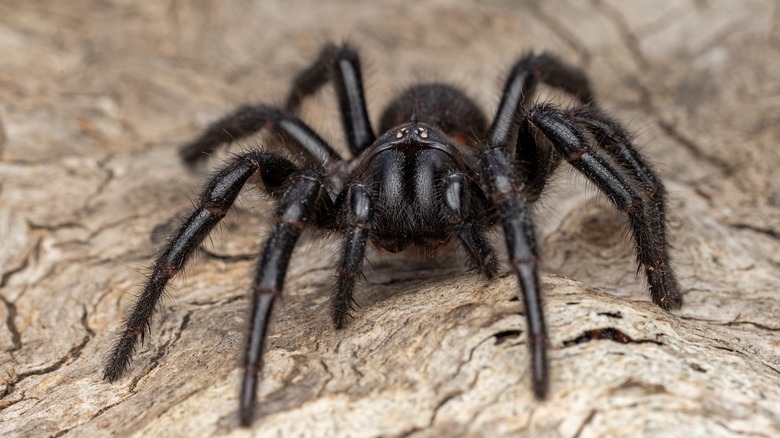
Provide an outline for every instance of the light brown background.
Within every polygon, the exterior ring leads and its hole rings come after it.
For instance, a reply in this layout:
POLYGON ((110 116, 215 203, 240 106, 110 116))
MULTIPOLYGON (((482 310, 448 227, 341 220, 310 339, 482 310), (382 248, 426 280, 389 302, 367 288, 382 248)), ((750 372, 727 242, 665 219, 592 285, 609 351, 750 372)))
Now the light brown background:
MULTIPOLYGON (((601 104, 637 134, 637 140, 667 183, 674 257, 685 297, 684 309, 670 314, 652 305, 636 269, 621 217, 571 170, 564 170, 536 214, 545 261, 543 277, 551 343, 552 386, 549 401, 536 402, 530 392, 524 320, 514 277, 506 276, 490 283, 464 270, 459 256, 407 265, 405 258, 372 259, 354 320, 343 332, 332 329, 326 309, 336 242, 303 242, 291 264, 283 303, 277 307, 260 395, 257 436, 493 436, 527 434, 538 436, 772 436, 780 433, 780 176, 780 30, 780 8, 773 1, 484 1, 357 2, 165 1, 7 1, 0 2, 0 349, 0 436, 218 436, 247 434, 236 427, 237 395, 247 307, 246 290, 271 207, 256 190, 250 190, 162 305, 146 343, 123 379, 113 385, 100 380, 101 361, 162 237, 186 211, 208 172, 188 173, 175 156, 177 146, 241 102, 280 102, 292 75, 307 64, 325 41, 351 40, 363 53, 370 111, 375 116, 400 87, 424 80, 444 80, 461 86, 491 113, 495 108, 503 75, 518 55, 530 49, 551 51, 588 71, 601 104), (591 329, 615 327, 637 341, 625 344, 604 340, 565 345, 591 329)), ((330 90, 305 107, 304 117, 336 145, 344 144, 330 90)), ((263 146, 262 138, 243 142, 242 147, 263 146)))

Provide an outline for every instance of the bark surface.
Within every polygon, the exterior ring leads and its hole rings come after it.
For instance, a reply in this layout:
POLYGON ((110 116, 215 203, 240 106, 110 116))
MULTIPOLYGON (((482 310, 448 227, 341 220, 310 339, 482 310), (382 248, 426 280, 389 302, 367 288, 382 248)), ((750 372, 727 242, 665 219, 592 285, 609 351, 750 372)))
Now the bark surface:
MULTIPOLYGON (((587 70, 601 106, 627 125, 668 186, 672 253, 686 302, 672 314, 654 306, 636 268, 623 217, 566 165, 536 212, 544 260, 543 283, 550 340, 551 392, 545 403, 534 400, 530 387, 523 310, 515 278, 506 274, 491 283, 463 269, 463 254, 417 262, 373 255, 358 297, 359 307, 347 329, 336 331, 329 320, 328 299, 334 280, 336 240, 303 239, 292 260, 282 301, 275 309, 253 436, 777 436, 780 432, 780 141, 780 6, 771 0, 650 2, 593 1, 387 2, 256 2, 247 0, 168 2, 74 0, 69 2, 8 0, 0 6, 0 436, 246 436, 250 432, 237 427, 238 388, 249 300, 246 294, 259 248, 268 230, 269 200, 250 189, 163 301, 149 335, 124 377, 112 385, 100 379, 103 360, 156 252, 207 178, 209 169, 191 173, 179 161, 176 148, 240 103, 281 102, 293 75, 309 64, 325 41, 351 40, 363 55, 369 105, 375 124, 382 107, 405 85, 437 79, 463 87, 489 114, 496 108, 504 75, 515 59, 526 50, 548 50, 587 70)), ((326 91, 304 106, 303 117, 335 145, 345 149, 332 91, 326 91)), ((231 148, 264 147, 266 140, 258 136, 231 148)), ((540 100, 556 98, 543 90, 540 100)))

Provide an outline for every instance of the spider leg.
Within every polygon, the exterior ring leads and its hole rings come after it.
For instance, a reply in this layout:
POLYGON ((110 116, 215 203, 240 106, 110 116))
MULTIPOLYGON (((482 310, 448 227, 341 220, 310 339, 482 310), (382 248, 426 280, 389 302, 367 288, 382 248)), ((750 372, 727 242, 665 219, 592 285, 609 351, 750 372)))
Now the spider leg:
POLYGON ((455 228, 462 245, 474 266, 489 279, 494 278, 498 271, 498 263, 494 250, 483 236, 473 217, 469 217, 464 213, 472 210, 470 203, 470 193, 467 189, 467 178, 463 173, 457 172, 445 177, 442 189, 444 204, 446 208, 445 213, 449 221, 455 228))
POLYGON ((584 105, 593 102, 593 95, 587 77, 583 71, 565 63, 549 53, 543 53, 539 55, 529 54, 517 61, 511 70, 505 84, 498 110, 489 131, 489 138, 490 144, 501 145, 508 151, 512 150, 513 144, 502 144, 515 139, 513 132, 516 128, 520 114, 532 100, 536 87, 540 82, 562 90, 578 98, 584 105))
POLYGON ((526 311, 529 350, 531 358, 532 387, 537 398, 545 398, 549 387, 547 352, 547 336, 544 318, 538 268, 538 250, 530 204, 538 196, 549 174, 557 165, 556 159, 548 155, 540 155, 533 151, 525 151, 518 142, 527 132, 517 132, 520 123, 537 85, 541 82, 573 94, 583 103, 592 101, 592 93, 586 76, 581 70, 568 65, 551 55, 544 53, 540 55, 530 54, 520 59, 513 67, 506 82, 499 107, 488 132, 487 144, 481 156, 479 167, 487 195, 501 222, 511 264, 519 282, 526 311), (516 152, 531 165, 526 167, 517 163, 516 152), (542 170, 533 175, 527 171, 536 165, 542 170), (537 189, 525 192, 529 181, 537 189))
MULTIPOLYGON (((597 185, 616 207, 627 214, 636 245, 638 262, 645 270, 653 302, 666 310, 678 308, 682 305, 682 299, 670 264, 665 234, 665 225, 657 223, 663 218, 663 210, 651 203, 647 204, 635 187, 635 183, 621 172, 620 165, 612 164, 591 147, 581 127, 577 126, 576 119, 551 108, 544 106, 532 108, 527 117, 532 130, 536 131, 545 136, 562 156, 574 167, 597 185)), ((615 151, 620 151, 620 147, 607 141, 602 141, 602 145, 615 151)))
POLYGON ((368 186, 360 182, 354 181, 347 187, 345 199, 346 215, 346 235, 342 251, 342 255, 338 270, 337 288, 332 301, 332 317, 336 328, 343 328, 348 320, 353 303, 353 294, 357 278, 361 271, 366 246, 371 228, 374 206, 368 186))
POLYGON ((277 210, 275 224, 267 240, 261 257, 258 263, 254 280, 251 287, 252 297, 252 311, 244 367, 244 374, 240 396, 240 421, 243 426, 249 426, 253 419, 254 408, 256 401, 256 390, 270 316, 275 298, 281 295, 289 260, 296 243, 305 226, 316 212, 317 202, 324 190, 322 176, 314 172, 306 172, 294 176, 277 210))
POLYGON ((297 170, 295 165, 283 158, 259 151, 253 151, 235 157, 224 169, 217 173, 201 194, 197 209, 184 222, 177 233, 154 263, 144 288, 131 311, 124 320, 123 329, 107 359, 103 374, 104 378, 110 381, 117 380, 126 369, 139 338, 143 341, 144 336, 150 329, 150 321, 156 306, 169 280, 182 270, 187 261, 202 241, 225 215, 248 180, 259 175, 269 193, 279 189, 290 174, 297 170))
POLYGON ((523 189, 529 203, 535 203, 540 197, 552 175, 561 163, 562 157, 546 142, 537 142, 531 131, 528 120, 521 120, 519 128, 517 142, 515 162, 515 168, 524 185, 523 189), (535 145, 535 147, 528 147, 528 145, 535 145))
POLYGON ((295 79, 286 101, 285 108, 291 112, 295 112, 306 97, 315 93, 329 80, 333 80, 340 107, 343 127, 347 135, 348 145, 354 157, 374 142, 375 136, 369 119, 366 103, 359 58, 357 52, 346 44, 339 46, 328 44, 322 50, 318 58, 311 66, 299 74, 295 79))
POLYGON ((538 272, 538 250, 530 208, 521 189, 516 180, 512 166, 503 148, 491 145, 480 157, 480 167, 487 188, 486 192, 497 211, 503 227, 508 253, 512 267, 519 281, 526 312, 529 347, 531 358, 532 387, 537 398, 545 398, 548 387, 547 338, 542 305, 541 290, 538 272))
POLYGON ((306 156, 317 164, 321 164, 331 161, 342 161, 341 157, 315 132, 296 116, 266 105, 246 105, 239 108, 232 113, 209 125, 201 135, 191 142, 181 147, 179 154, 186 163, 192 165, 202 160, 217 149, 220 145, 232 142, 256 133, 265 128, 269 128, 280 132, 295 143, 306 156))
POLYGON ((593 108, 579 108, 567 113, 580 124, 584 126, 592 133, 600 148, 612 157, 615 162, 624 170, 626 174, 631 175, 639 182, 649 202, 647 214, 652 226, 655 227, 660 248, 667 252, 666 224, 665 215, 666 191, 661 181, 656 175, 650 166, 632 144, 628 135, 619 123, 593 108))
POLYGON ((532 203, 539 198, 550 176, 557 168, 561 160, 560 156, 548 147, 525 147, 523 146, 536 143, 530 133, 527 121, 520 117, 532 100, 536 87, 540 82, 562 90, 576 97, 584 104, 593 104, 593 95, 587 77, 582 70, 566 64, 551 54, 543 53, 539 55, 529 54, 520 59, 512 68, 506 82, 497 114, 490 131, 491 144, 502 144, 506 151, 514 154, 515 168, 519 181, 523 183, 527 202, 532 203), (514 139, 513 130, 519 127, 515 144, 507 144, 514 139))

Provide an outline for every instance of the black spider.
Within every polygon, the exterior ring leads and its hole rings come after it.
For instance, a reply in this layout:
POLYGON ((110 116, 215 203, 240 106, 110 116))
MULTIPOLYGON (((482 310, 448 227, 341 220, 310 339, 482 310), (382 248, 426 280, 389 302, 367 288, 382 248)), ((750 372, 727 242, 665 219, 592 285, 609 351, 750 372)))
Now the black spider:
POLYGON ((296 77, 283 110, 263 105, 245 106, 213 124, 197 139, 181 149, 182 158, 192 165, 221 145, 269 128, 285 137, 298 147, 302 158, 298 164, 272 153, 254 150, 238 155, 207 184, 195 212, 187 219, 152 266, 151 273, 107 361, 103 376, 113 382, 125 371, 138 340, 149 330, 151 316, 170 278, 179 273, 192 253, 225 215, 246 183, 257 182, 277 201, 275 221, 259 261, 251 289, 253 300, 240 402, 240 421, 245 427, 252 423, 261 358, 273 302, 281 293, 290 256, 303 229, 307 226, 343 233, 343 245, 332 302, 332 317, 337 329, 346 325, 367 242, 393 253, 412 247, 431 250, 457 238, 475 267, 488 278, 494 278, 499 268, 495 252, 485 237, 486 231, 499 225, 503 228, 510 262, 519 280, 527 319, 533 391, 540 400, 548 391, 547 341, 538 272, 538 252, 530 205, 537 200, 562 157, 588 178, 628 217, 639 264, 644 267, 653 302, 666 310, 680 307, 682 300, 669 260, 664 208, 665 196, 663 185, 631 143, 623 127, 597 109, 585 74, 548 54, 524 56, 511 68, 497 113, 490 125, 476 105, 458 89, 440 84, 411 86, 390 103, 380 118, 378 138, 374 133, 366 108, 359 59, 352 47, 327 45, 313 65, 296 77), (352 159, 345 160, 294 114, 304 98, 316 92, 329 80, 334 83, 352 159), (568 92, 583 104, 578 108, 565 110, 543 105, 529 106, 536 86, 541 83, 568 92))

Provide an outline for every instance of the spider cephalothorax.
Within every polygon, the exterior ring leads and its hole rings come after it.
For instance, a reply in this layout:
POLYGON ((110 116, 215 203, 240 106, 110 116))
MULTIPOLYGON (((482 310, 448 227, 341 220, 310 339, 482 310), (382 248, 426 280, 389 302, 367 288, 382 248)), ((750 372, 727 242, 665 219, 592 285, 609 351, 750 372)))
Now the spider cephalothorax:
POLYGON ((253 297, 240 406, 241 424, 252 423, 257 381, 270 314, 275 298, 281 293, 290 256, 305 226, 340 232, 343 243, 332 301, 332 318, 339 329, 346 324, 368 242, 393 253, 412 247, 431 250, 458 239, 472 264, 489 279, 499 270, 496 254, 484 233, 499 226, 503 229, 510 264, 517 277, 526 311, 533 389, 539 399, 548 392, 547 340, 538 273, 538 253, 530 206, 540 196, 548 179, 563 158, 596 185, 618 209, 627 215, 640 266, 644 267, 653 302, 665 309, 677 308, 683 302, 670 264, 667 244, 663 185, 631 143, 622 126, 597 109, 585 74, 547 54, 524 56, 511 68, 499 106, 491 124, 466 94, 448 85, 433 84, 410 87, 391 102, 380 118, 379 137, 375 135, 366 109, 359 59, 351 47, 327 45, 313 65, 296 77, 283 110, 263 105, 245 106, 215 123, 180 152, 187 163, 195 163, 221 145, 270 127, 295 145, 301 158, 298 163, 271 153, 254 150, 235 156, 203 190, 196 210, 184 223, 152 266, 151 273, 107 361, 103 377, 113 381, 122 374, 170 278, 180 272, 195 249, 225 215, 246 183, 255 181, 276 200, 277 208, 274 224, 261 255, 250 291, 253 297), (335 85, 352 159, 345 160, 294 114, 302 101, 330 81, 335 85), (566 110, 532 103, 534 88, 541 83, 567 92, 582 102, 580 107, 566 110))

